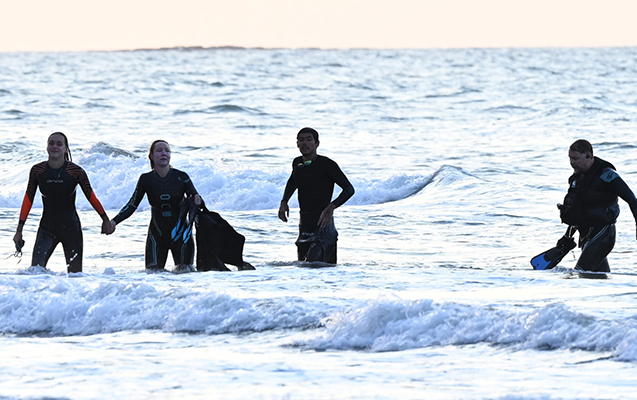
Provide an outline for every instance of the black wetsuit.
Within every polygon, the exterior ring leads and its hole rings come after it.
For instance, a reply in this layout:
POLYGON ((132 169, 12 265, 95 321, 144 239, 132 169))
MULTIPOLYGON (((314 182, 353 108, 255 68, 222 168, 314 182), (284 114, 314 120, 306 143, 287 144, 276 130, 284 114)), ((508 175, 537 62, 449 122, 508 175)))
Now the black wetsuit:
POLYGON ((146 269, 164 269, 170 249, 176 266, 188 266, 193 265, 194 255, 194 241, 189 237, 184 238, 183 236, 173 237, 173 231, 179 219, 180 209, 180 203, 188 196, 196 196, 197 192, 190 178, 185 172, 171 168, 166 176, 162 178, 154 171, 149 172, 141 175, 134 192, 129 201, 113 219, 117 224, 126 219, 134 213, 146 193, 151 208, 151 219, 148 231, 145 254, 146 269))
POLYGON ((573 174, 569 179, 569 189, 561 209, 561 217, 563 222, 577 227, 579 234, 579 245, 582 249, 582 253, 577 263, 576 268, 587 271, 604 272, 610 272, 607 256, 614 246, 616 233, 615 223, 619 214, 618 196, 627 202, 636 221, 637 221, 637 199, 632 191, 617 173, 613 165, 595 156, 593 166, 584 174, 573 174))
POLYGON ((58 243, 62 243, 67 264, 68 272, 82 272, 83 244, 82 229, 75 205, 77 184, 79 185, 87 199, 100 216, 105 217, 105 211, 93 191, 85 171, 77 165, 66 160, 60 169, 54 169, 49 166, 48 161, 35 164, 31 169, 27 188, 21 209, 20 223, 24 224, 32 206, 35 194, 38 186, 42 195, 43 203, 43 212, 36 238, 32 259, 32 266, 39 266, 46 267, 49 259, 58 243))
POLYGON ((319 240, 324 246, 323 261, 336 264, 336 250, 337 232, 332 218, 331 226, 318 230, 318 221, 321 214, 330 202, 337 208, 346 202, 354 193, 353 187, 336 162, 326 157, 318 155, 311 163, 304 163, 302 156, 295 158, 292 164, 292 172, 284 190, 283 201, 287 202, 297 188, 300 208, 299 237, 296 243, 298 250, 298 260, 305 260, 313 243, 319 240), (335 200, 331 202, 335 183, 343 190, 335 200))

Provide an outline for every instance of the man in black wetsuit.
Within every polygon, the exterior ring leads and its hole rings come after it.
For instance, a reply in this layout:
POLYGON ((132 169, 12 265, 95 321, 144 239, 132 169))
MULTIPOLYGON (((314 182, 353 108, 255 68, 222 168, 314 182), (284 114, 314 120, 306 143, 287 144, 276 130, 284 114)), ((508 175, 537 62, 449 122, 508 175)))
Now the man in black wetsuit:
POLYGON ((563 204, 560 208, 561 221, 577 228, 579 235, 579 245, 583 249, 575 269, 597 272, 610 272, 609 264, 606 258, 614 246, 616 233, 615 223, 619 214, 618 196, 629 204, 633 216, 637 223, 637 199, 631 190, 617 173, 614 166, 606 161, 593 156, 593 147, 587 140, 578 140, 569 147, 569 159, 574 172, 569 179, 569 189, 563 204))
POLYGON ((337 232, 334 224, 333 215, 334 209, 345 203, 355 192, 353 187, 336 162, 328 158, 317 154, 317 149, 319 145, 319 135, 316 130, 307 127, 300 130, 297 135, 297 145, 302 155, 294 159, 292 166, 292 173, 286 185, 278 213, 279 218, 286 223, 289 216, 289 209, 288 202, 297 188, 300 208, 299 236, 296 242, 298 250, 298 261, 321 261, 334 264, 337 262, 337 232), (335 183, 343 190, 338 197, 332 201, 335 183))

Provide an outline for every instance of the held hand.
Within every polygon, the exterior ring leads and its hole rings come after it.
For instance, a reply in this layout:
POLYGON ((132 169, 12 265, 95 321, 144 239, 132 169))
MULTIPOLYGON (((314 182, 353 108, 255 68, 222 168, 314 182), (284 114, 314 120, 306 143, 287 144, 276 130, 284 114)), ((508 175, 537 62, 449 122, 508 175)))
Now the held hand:
POLYGON ((115 229, 115 224, 114 222, 107 219, 105 220, 104 220, 102 224, 101 233, 104 234, 109 235, 113 233, 115 229))
POLYGON ((281 202, 278 214, 279 219, 283 221, 283 222, 287 222, 288 221, 289 213, 289 207, 287 203, 285 202, 281 202))
POLYGON ((331 223, 335 207, 331 202, 323 211, 320 216, 318 222, 318 224, 319 228, 323 228, 327 227, 331 223))

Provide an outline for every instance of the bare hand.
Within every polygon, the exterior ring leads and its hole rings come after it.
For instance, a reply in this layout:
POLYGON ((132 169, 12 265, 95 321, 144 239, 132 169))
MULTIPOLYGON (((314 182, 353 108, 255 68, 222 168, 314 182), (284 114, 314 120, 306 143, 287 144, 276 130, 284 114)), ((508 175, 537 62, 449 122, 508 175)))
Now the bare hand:
POLYGON ((335 207, 331 202, 323 211, 320 216, 318 222, 319 229, 320 228, 324 228, 330 225, 331 222, 333 217, 333 212, 335 208, 335 207))
POLYGON ((102 234, 110 235, 111 234, 115 231, 115 224, 114 222, 107 219, 103 221, 101 231, 102 234))
POLYGON ((289 207, 287 203, 285 202, 281 202, 280 207, 278 211, 278 216, 281 221, 286 222, 288 221, 289 213, 289 207))
POLYGON ((194 202, 196 206, 200 206, 202 203, 202 199, 200 195, 196 194, 195 196, 194 194, 194 202))
POLYGON ((23 236, 21 231, 17 231, 14 236, 13 239, 13 240, 16 245, 17 246, 21 244, 23 240, 23 236))

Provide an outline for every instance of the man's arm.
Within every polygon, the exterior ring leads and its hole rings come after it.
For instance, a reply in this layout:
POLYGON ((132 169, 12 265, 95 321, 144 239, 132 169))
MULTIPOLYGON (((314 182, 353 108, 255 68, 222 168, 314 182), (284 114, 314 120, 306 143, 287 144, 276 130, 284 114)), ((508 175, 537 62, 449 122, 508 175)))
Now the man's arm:
POLYGON ((330 224, 333 217, 334 210, 342 205, 354 195, 355 191, 354 187, 349 181, 338 165, 334 161, 334 169, 332 172, 332 177, 334 181, 342 190, 338 197, 328 204, 319 217, 318 224, 320 228, 325 228, 330 224))
MULTIPOLYGON (((605 177, 611 178, 609 183, 614 192, 621 198, 628 203, 636 223, 637 225, 637 198, 633 192, 618 174, 614 171, 611 173, 605 173, 602 179, 605 177)), ((637 231, 636 233, 636 239, 637 237, 637 231)))
POLYGON ((292 176, 292 174, 287 182, 278 212, 278 217, 284 222, 288 222, 289 213, 289 209, 288 202, 294 192, 297 188, 292 176))

